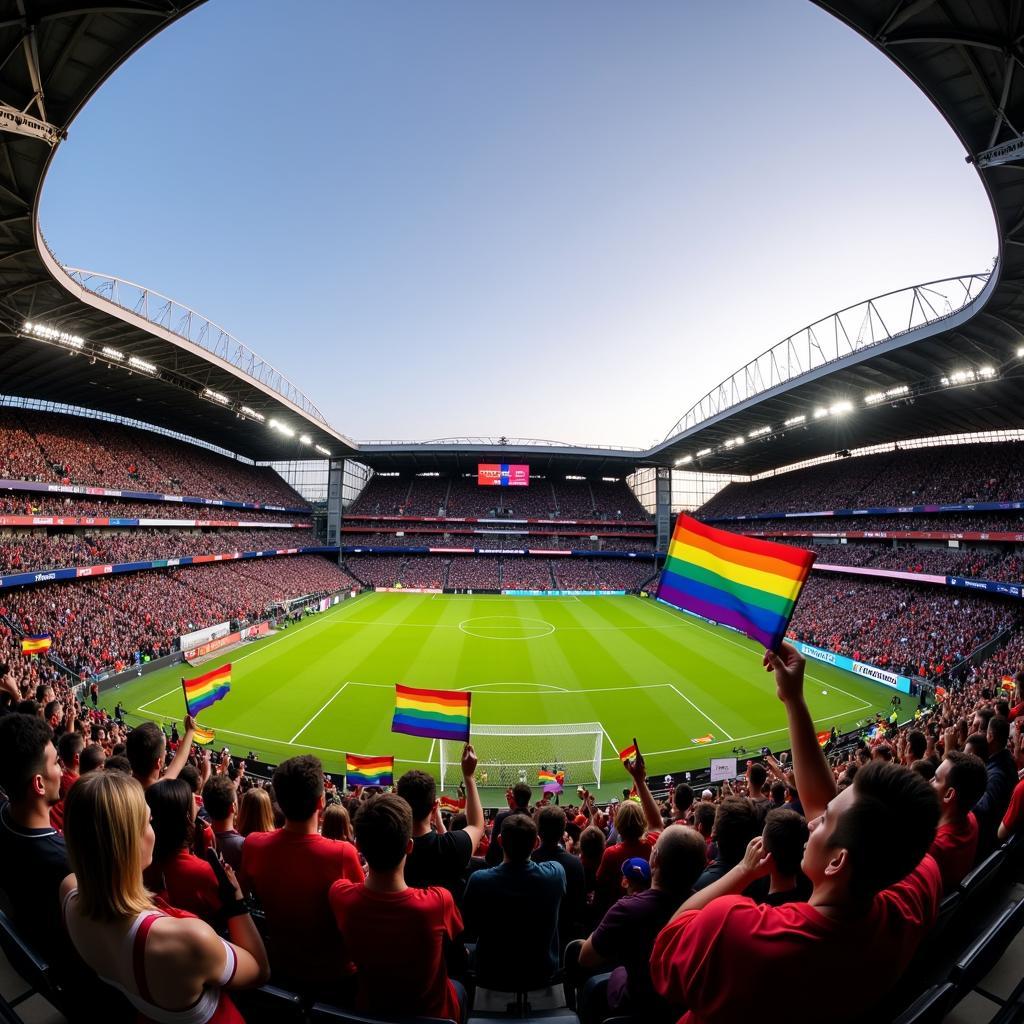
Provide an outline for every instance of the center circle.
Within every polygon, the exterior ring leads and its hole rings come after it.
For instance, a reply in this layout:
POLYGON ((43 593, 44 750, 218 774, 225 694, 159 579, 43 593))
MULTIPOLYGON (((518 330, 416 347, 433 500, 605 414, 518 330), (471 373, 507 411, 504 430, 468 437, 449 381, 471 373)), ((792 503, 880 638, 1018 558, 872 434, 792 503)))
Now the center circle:
POLYGON ((555 632, 555 627, 545 620, 534 618, 522 618, 514 616, 498 615, 469 618, 459 623, 460 630, 472 637, 486 639, 513 640, 527 640, 549 636, 555 632))

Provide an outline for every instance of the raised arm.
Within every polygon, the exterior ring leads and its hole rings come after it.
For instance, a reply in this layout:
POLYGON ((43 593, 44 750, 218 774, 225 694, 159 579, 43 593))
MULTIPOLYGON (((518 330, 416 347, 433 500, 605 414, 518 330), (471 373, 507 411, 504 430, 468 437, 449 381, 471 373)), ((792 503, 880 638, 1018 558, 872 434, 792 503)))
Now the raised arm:
POLYGON ((823 751, 818 743, 813 721, 804 697, 805 658, 791 645, 783 642, 778 653, 766 649, 763 661, 766 671, 774 671, 778 696, 786 708, 792 753, 794 777, 800 800, 808 819, 816 818, 823 813, 828 803, 837 793, 836 782, 823 751))
POLYGON ((466 743, 462 753, 461 763, 466 795, 466 808, 467 824, 465 830, 473 838, 473 850, 475 851, 481 842, 485 829, 484 815, 480 798, 475 779, 475 772, 478 761, 473 744, 466 743))
POLYGON ((654 832, 660 832, 664 827, 661 814, 647 784, 646 766, 642 753, 637 749, 636 757, 626 760, 625 765, 627 771, 633 779, 645 814, 648 830, 654 832))
POLYGON ((177 778, 188 759, 194 737, 195 725, 193 717, 186 714, 184 721, 185 730, 173 759, 162 778, 173 779, 177 778))

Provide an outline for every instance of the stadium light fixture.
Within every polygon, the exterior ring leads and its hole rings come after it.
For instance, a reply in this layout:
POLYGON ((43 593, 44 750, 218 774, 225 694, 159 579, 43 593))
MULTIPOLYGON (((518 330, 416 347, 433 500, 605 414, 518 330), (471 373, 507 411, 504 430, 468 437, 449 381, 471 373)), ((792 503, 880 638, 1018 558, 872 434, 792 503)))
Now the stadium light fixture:
POLYGON ((262 414, 247 406, 243 405, 240 411, 245 415, 260 422, 264 422, 266 417, 262 414))
POLYGON ((104 346, 101 350, 101 354, 105 357, 122 363, 126 358, 125 354, 118 350, 109 346, 104 346))
POLYGON ((158 374, 158 368, 153 364, 140 358, 134 356, 129 358, 128 362, 131 367, 136 370, 154 376, 158 374))
POLYGON ((1016 354, 1018 358, 1024 358, 1024 346, 1018 348, 1016 354))
POLYGON ((286 425, 275 419, 272 419, 268 422, 270 427, 279 431, 288 437, 294 437, 296 432, 286 425))
POLYGON ((225 395, 207 387, 202 392, 203 397, 222 405, 226 405, 230 404, 230 399, 225 395))
POLYGON ((768 434, 772 431, 770 426, 762 426, 748 433, 748 438, 753 439, 768 434))
POLYGON ((76 350, 83 349, 85 342, 82 337, 37 322, 25 321, 22 327, 23 333, 30 335, 41 340, 54 342, 76 350))
POLYGON ((307 445, 313 444, 309 435, 303 434, 299 438, 300 443, 307 445))
POLYGON ((832 405, 829 409, 829 413, 834 416, 839 416, 847 414, 853 410, 853 403, 847 400, 843 400, 832 405))
POLYGON ((790 427, 801 424, 806 421, 806 415, 801 414, 787 419, 784 423, 784 427, 790 427))
POLYGON ((708 455, 712 453, 712 448, 706 448, 698 451, 696 454, 696 458, 701 458, 708 455))
POLYGON ((327 457, 331 457, 331 453, 329 450, 318 444, 313 447, 320 453, 327 457))
POLYGON ((977 375, 981 378, 986 379, 991 379, 996 376, 996 372, 994 368, 990 366, 983 366, 977 371, 977 375))
POLYGON ((864 400, 865 404, 869 405, 874 405, 883 402, 885 399, 885 394, 882 392, 873 392, 865 395, 864 400))
POLYGON ((687 455, 674 461, 676 466, 684 465, 688 464, 693 461, 693 455, 687 455))
POLYGON ((814 419, 820 419, 828 415, 827 410, 821 407, 817 407, 813 413, 814 419))

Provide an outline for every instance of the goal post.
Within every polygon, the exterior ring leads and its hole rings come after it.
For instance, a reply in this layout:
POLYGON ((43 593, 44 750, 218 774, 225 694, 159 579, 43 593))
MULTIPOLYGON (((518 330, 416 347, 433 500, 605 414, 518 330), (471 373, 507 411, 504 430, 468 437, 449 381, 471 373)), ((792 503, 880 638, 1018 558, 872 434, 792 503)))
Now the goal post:
MULTIPOLYGON (((566 790, 580 785, 599 786, 601 781, 603 726, 598 722, 538 725, 512 724, 472 725, 471 740, 478 757, 477 786, 506 788, 522 781, 534 787, 538 785, 538 772, 542 769, 564 771, 566 790)), ((462 781, 460 762, 463 744, 459 741, 440 740, 440 778, 443 789, 457 787, 462 781)))

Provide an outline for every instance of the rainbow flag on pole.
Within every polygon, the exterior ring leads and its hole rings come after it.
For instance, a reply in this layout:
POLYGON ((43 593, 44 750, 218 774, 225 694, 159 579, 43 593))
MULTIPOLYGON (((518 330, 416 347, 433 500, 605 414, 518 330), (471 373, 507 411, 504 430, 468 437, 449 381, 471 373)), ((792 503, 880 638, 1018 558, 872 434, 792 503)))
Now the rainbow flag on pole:
POLYGON ((193 742, 199 745, 208 745, 214 741, 216 735, 214 730, 202 727, 196 724, 194 728, 193 738, 193 742))
POLYGON ((362 756, 349 753, 346 757, 346 782, 349 787, 358 786, 373 786, 384 787, 393 785, 393 770, 394 760, 393 756, 362 756))
POLYGON ((412 688, 398 684, 396 688, 396 700, 391 731, 421 737, 469 742, 471 693, 412 688))
POLYGON ((230 690, 231 664, 228 663, 199 677, 189 680, 182 678, 182 683, 188 715, 195 717, 203 710, 225 697, 230 690))
POLYGON ((543 768, 538 771, 538 782, 542 784, 547 783, 555 783, 564 784, 565 774, 563 770, 556 771, 543 768))
POLYGON ((628 747, 618 753, 620 761, 624 763, 628 760, 635 758, 638 750, 634 744, 630 744, 628 747))
POLYGON ((42 634, 40 635, 33 635, 24 637, 21 641, 21 647, 22 653, 31 655, 43 653, 49 650, 53 641, 49 634, 42 634))
POLYGON ((679 514, 657 594, 658 599, 678 608, 738 630, 769 649, 777 651, 783 639, 801 590, 815 558, 813 552, 787 545, 760 540, 712 528, 688 516, 679 514))

